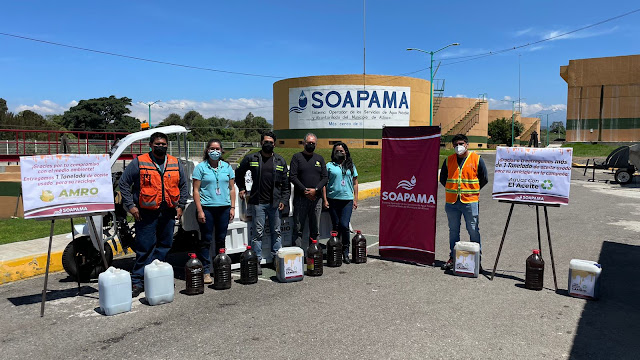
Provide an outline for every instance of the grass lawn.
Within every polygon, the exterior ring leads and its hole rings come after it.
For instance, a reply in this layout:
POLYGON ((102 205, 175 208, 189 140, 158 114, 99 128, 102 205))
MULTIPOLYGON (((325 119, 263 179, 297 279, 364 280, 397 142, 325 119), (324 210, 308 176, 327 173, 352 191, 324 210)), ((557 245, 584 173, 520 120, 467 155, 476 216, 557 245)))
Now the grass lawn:
POLYGON ((579 143, 574 143, 570 144, 565 144, 561 147, 569 147, 574 149, 573 156, 575 157, 606 158, 611 152, 617 148, 617 146, 612 146, 601 144, 579 143))
MULTIPOLYGON (((47 237, 49 236, 51 223, 50 221, 40 221, 32 219, 21 219, 0 219, 0 227, 2 230, 0 233, 0 244, 6 244, 21 241, 47 237)), ((55 221, 54 230, 54 235, 71 232, 70 221, 69 219, 61 219, 55 221)), ((84 224, 85 222, 84 218, 74 219, 74 224, 84 224)))

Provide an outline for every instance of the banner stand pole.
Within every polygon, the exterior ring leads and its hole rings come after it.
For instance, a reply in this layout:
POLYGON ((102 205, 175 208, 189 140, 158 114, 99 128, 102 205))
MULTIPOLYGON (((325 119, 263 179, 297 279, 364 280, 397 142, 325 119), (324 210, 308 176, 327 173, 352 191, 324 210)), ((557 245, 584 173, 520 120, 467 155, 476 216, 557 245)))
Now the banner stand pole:
POLYGON ((44 288, 42 292, 41 309, 40 316, 43 317, 44 315, 45 306, 47 289, 50 264, 51 253, 52 245, 52 241, 54 230, 55 219, 52 219, 51 222, 48 250, 46 268, 45 275, 44 288))
MULTIPOLYGON (((97 239, 98 244, 103 263, 106 270, 108 267, 108 263, 105 256, 104 247, 104 241, 101 240, 103 239, 97 239)), ((98 232, 97 232, 94 220, 92 216, 88 216, 90 222, 91 228, 96 237, 97 238, 98 232)))
POLYGON ((540 256, 542 257, 541 240, 540 224, 539 209, 539 205, 536 205, 536 216, 537 228, 537 232, 538 248, 540 252, 540 256))
POLYGON ((78 295, 82 294, 81 293, 80 272, 80 267, 78 263, 77 250, 77 241, 75 235, 75 230, 74 225, 73 218, 70 218, 72 241, 71 243, 73 252, 74 262, 76 266, 76 270, 77 272, 76 277, 78 288, 78 295))
POLYGON ((496 258, 490 280, 493 280, 497 269, 497 265, 501 254, 502 249, 506 236, 507 231, 510 221, 513 210, 515 204, 527 205, 536 206, 537 223, 538 225, 537 229, 538 241, 539 246, 541 247, 541 238, 539 222, 539 215, 538 210, 539 206, 542 206, 544 209, 545 220, 550 253, 553 273, 555 290, 558 291, 556 271, 555 268, 555 263, 553 255, 549 224, 547 206, 559 207, 559 205, 548 205, 546 204, 542 205, 536 203, 516 202, 500 200, 500 202, 504 202, 511 203, 511 205, 505 226, 502 238, 496 258))

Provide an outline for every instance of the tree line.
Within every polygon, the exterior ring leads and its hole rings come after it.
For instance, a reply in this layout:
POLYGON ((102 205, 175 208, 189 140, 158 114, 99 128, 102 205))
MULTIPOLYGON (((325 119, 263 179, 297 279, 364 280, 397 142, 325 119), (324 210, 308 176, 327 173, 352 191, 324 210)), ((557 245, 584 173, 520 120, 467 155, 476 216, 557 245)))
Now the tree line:
MULTIPOLYGON (((5 100, 0 97, 0 129, 56 130, 67 131, 125 132, 129 133, 140 131, 140 121, 129 115, 132 99, 125 97, 118 98, 113 96, 83 100, 62 114, 43 116, 32 111, 25 110, 16 114, 9 112, 5 100)), ((254 116, 251 112, 242 120, 233 120, 220 117, 212 117, 206 118, 196 111, 192 110, 188 112, 183 116, 173 113, 166 117, 158 126, 175 125, 181 125, 191 129, 187 140, 196 141, 207 141, 212 138, 217 138, 223 141, 247 141, 256 142, 260 140, 260 134, 273 128, 264 117, 254 116)), ((47 140, 47 133, 27 134, 26 138, 32 140, 47 140)), ((15 134, 10 132, 0 132, 0 140, 8 140, 15 139, 15 134)), ((94 138, 102 138, 99 134, 94 138)))

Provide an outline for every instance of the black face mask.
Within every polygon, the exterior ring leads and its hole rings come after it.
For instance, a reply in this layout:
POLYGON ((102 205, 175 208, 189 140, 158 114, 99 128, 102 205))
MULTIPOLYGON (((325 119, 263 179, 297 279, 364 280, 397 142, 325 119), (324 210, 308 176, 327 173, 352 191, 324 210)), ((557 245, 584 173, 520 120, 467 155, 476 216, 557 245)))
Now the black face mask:
POLYGON ((316 147, 316 145, 314 144, 305 144, 304 149, 309 153, 313 153, 316 147))
POLYGON ((345 159, 347 154, 338 152, 334 154, 337 161, 338 162, 343 162, 345 159))
POLYGON ((153 154, 158 157, 162 157, 162 158, 166 155, 168 147, 158 146, 153 146, 153 154))
POLYGON ((274 149, 274 144, 272 143, 264 143, 262 146, 262 151, 265 153, 269 154, 273 153, 274 149))

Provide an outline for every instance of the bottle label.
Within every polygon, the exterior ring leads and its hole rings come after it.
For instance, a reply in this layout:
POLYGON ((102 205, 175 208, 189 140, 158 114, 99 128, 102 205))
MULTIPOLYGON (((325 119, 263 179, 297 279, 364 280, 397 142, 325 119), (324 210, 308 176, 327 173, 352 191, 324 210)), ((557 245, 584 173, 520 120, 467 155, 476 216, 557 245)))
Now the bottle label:
POLYGON ((313 271, 314 269, 314 259, 308 257, 307 260, 307 271, 313 271))
POLYGON ((473 252, 458 250, 456 250, 456 257, 454 271, 460 273, 475 274, 476 258, 475 260, 476 254, 473 252))
POLYGON ((575 295, 583 297, 589 297, 593 298, 595 294, 595 282, 596 274, 590 272, 579 270, 571 270, 571 280, 570 287, 569 291, 571 295, 575 295))

